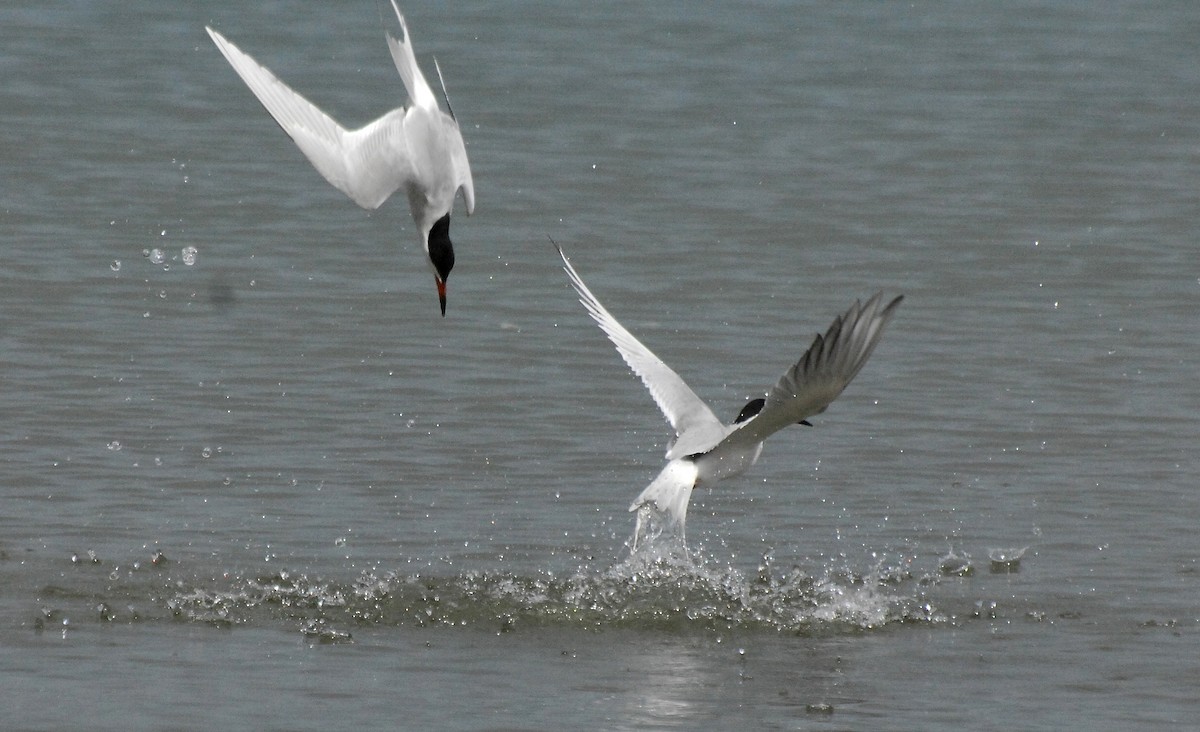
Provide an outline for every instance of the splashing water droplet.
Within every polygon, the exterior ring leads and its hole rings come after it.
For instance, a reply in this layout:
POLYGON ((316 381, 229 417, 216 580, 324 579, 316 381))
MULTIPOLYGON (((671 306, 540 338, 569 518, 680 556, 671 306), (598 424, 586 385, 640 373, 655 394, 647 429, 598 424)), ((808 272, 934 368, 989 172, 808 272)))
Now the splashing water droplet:
POLYGON ((110 269, 115 272, 119 271, 121 268, 121 260, 113 260, 110 265, 110 269))
POLYGON ((150 261, 155 264, 162 264, 165 260, 165 254, 160 248, 155 248, 149 251, 149 255, 150 261))
POLYGON ((183 263, 188 266, 193 266, 196 262, 198 251, 196 247, 192 246, 182 248, 181 255, 183 263))
POLYGON ((120 442, 116 440, 114 440, 107 444, 107 449, 111 451, 118 451, 122 449, 122 446, 120 442))
POLYGON ((203 458, 207 458, 211 457, 212 453, 212 447, 206 446, 201 450, 201 455, 203 458))

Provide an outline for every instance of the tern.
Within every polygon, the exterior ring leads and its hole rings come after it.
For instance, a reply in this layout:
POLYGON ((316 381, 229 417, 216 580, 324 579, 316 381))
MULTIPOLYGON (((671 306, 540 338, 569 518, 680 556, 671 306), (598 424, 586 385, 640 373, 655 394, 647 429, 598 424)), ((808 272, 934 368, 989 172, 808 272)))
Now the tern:
POLYGON ((631 504, 629 510, 638 512, 632 547, 635 551, 645 523, 653 519, 683 541, 686 515, 692 492, 697 483, 709 484, 743 473, 757 461, 766 438, 790 424, 810 425, 806 418, 822 413, 864 366, 903 297, 899 295, 885 304, 880 292, 863 304, 859 300, 837 318, 823 335, 818 333, 805 354, 781 376, 764 398, 750 399, 730 425, 723 424, 682 378, 617 321, 588 288, 563 251, 555 244, 574 289, 593 320, 598 324, 634 373, 640 378, 677 435, 666 450, 667 465, 631 504))
POLYGON ((461 189, 468 215, 474 210, 473 180, 461 132, 449 102, 439 67, 435 64, 449 114, 443 112, 416 61, 409 32, 396 0, 391 0, 404 36, 400 41, 385 32, 390 52, 407 92, 410 105, 393 110, 359 129, 349 131, 212 28, 205 27, 216 46, 274 119, 326 179, 364 209, 375 210, 397 190, 404 189, 435 279, 442 315, 446 307, 446 280, 454 264, 454 252, 448 233, 454 198, 461 189))

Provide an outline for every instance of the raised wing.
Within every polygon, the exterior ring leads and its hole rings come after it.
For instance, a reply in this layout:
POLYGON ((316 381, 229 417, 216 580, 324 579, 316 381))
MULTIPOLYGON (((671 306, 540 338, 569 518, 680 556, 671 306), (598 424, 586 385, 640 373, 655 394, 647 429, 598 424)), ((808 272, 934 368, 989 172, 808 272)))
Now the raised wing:
POLYGON ((647 348, 612 316, 586 286, 560 247, 555 244, 571 282, 585 308, 615 346, 623 359, 640 378, 677 434, 700 427, 721 427, 720 422, 708 407, 673 370, 647 348))
POLYGON ((429 110, 438 110, 436 98, 417 64, 406 22, 395 0, 391 1, 403 33, 403 40, 397 40, 388 33, 386 35, 390 52, 413 105, 429 110))
MULTIPOLYGON (((403 40, 396 40, 390 33, 386 34, 389 50, 414 108, 418 109, 429 115, 429 124, 438 128, 438 134, 444 139, 445 153, 449 159, 449 171, 455 192, 461 190, 468 215, 473 213, 475 202, 472 176, 463 140, 451 107, 439 67, 434 59, 449 115, 440 111, 434 94, 417 63, 410 34, 403 16, 395 0, 391 1, 403 34, 403 40)), ((436 215, 440 217, 440 210, 436 215)))
POLYGON ((903 297, 899 296, 884 305, 881 292, 862 305, 858 300, 844 314, 837 317, 824 335, 818 334, 809 348, 798 362, 786 371, 767 395, 765 404, 757 416, 743 423, 723 441, 722 446, 749 445, 759 443, 778 430, 824 411, 854 378, 866 362, 903 297))
POLYGON ((405 111, 398 108, 358 130, 348 131, 329 116, 277 78, 274 74, 211 27, 205 27, 211 38, 230 64, 280 126, 293 140, 314 166, 329 182, 365 209, 376 209, 394 192, 414 177, 405 131, 405 111))

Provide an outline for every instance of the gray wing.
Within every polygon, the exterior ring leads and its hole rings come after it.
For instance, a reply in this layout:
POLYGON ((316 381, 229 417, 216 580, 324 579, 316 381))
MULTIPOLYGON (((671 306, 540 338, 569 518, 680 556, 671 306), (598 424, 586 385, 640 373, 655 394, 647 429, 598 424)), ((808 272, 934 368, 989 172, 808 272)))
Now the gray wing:
POLYGON ((711 410, 676 373, 618 322, 589 290, 571 264, 562 249, 555 244, 571 282, 587 311, 616 347, 622 358, 640 378, 677 434, 696 429, 722 431, 723 427, 711 410))
POLYGON ((885 305, 879 292, 864 305, 857 301, 843 314, 837 317, 824 335, 818 334, 809 348, 798 362, 784 373, 768 394, 762 410, 728 435, 721 445, 752 445, 761 442, 776 431, 824 411, 854 378, 867 361, 903 296, 898 296, 885 305))
POLYGON ((209 26, 208 34, 230 64, 280 126, 293 140, 314 166, 327 180, 363 208, 374 209, 381 205, 391 194, 415 177, 405 125, 405 111, 398 108, 358 130, 348 131, 324 112, 277 78, 273 73, 209 26))

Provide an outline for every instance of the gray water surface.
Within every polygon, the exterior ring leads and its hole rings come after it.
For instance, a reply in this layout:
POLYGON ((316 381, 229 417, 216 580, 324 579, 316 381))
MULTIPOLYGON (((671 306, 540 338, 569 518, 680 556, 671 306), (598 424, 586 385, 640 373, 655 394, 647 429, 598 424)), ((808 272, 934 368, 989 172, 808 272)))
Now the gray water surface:
POLYGON ((1178 3, 751 3, 734 10, 683 3, 405 5, 419 60, 428 72, 437 56, 468 145, 478 197, 475 216, 454 216, 455 266, 444 320, 403 198, 366 213, 322 180, 234 74, 203 31, 210 23, 346 125, 360 125, 404 101, 373 3, 214 3, 192 6, 138 1, 0 8, 0 442, 0 680, 8 729, 1154 729, 1195 723, 1200 682, 1200 497, 1196 491, 1200 276, 1195 239, 1200 181, 1200 8, 1178 3), (561 243, 599 298, 723 416, 770 386, 839 311, 879 290, 907 297, 869 364, 815 426, 780 432, 750 473, 694 495, 687 528, 693 556, 629 555, 630 501, 659 470, 669 431, 650 398, 576 301, 547 238, 561 243))

